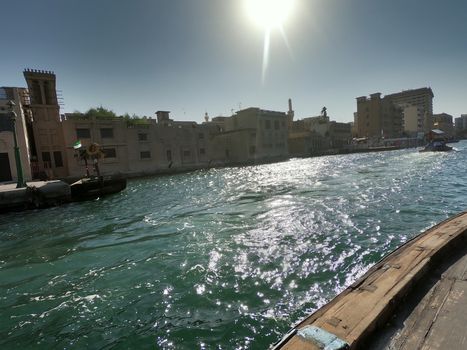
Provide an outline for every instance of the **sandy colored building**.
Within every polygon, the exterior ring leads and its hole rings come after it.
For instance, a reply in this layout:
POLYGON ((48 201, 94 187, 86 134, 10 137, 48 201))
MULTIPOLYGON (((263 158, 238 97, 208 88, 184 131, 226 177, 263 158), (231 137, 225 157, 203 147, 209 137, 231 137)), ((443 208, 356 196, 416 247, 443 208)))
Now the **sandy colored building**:
POLYGON ((31 165, 33 170, 32 176, 36 178, 41 177, 44 172, 48 178, 63 178, 68 176, 68 170, 67 159, 65 155, 65 146, 60 116, 60 108, 57 97, 56 88, 56 78, 54 73, 50 71, 43 71, 27 69, 23 72, 28 86, 29 98, 29 102, 26 106, 32 118, 28 121, 28 131, 31 143, 30 144, 31 165))
POLYGON ((19 148, 24 181, 29 181, 32 179, 29 153, 29 142, 26 127, 26 122, 24 106, 24 98, 27 91, 23 88, 8 87, 4 87, 0 89, 0 183, 5 182, 12 182, 17 181, 17 169, 14 150, 14 138, 11 120, 12 116, 9 101, 13 101, 15 105, 12 110, 16 113, 16 119, 15 123, 18 148, 19 148))
POLYGON ((191 122, 177 122, 170 119, 168 111, 157 111, 157 119, 138 119, 126 120, 122 118, 99 118, 94 116, 88 117, 81 114, 67 114, 62 123, 69 162, 70 176, 75 177, 82 176, 85 172, 84 161, 78 158, 78 153, 72 146, 79 140, 84 148, 93 143, 99 144, 104 156, 99 162, 100 169, 102 174, 114 174, 118 173, 133 176, 156 174, 173 170, 185 170, 196 169, 210 166, 213 152, 210 140, 217 131, 217 127, 191 122))
POLYGON ((427 87, 422 87, 424 88, 413 89, 387 95, 385 96, 393 101, 393 102, 404 110, 409 106, 417 106, 418 108, 417 115, 419 112, 422 116, 420 122, 422 131, 426 133, 430 131, 433 127, 432 116, 433 118, 433 101, 434 95, 432 89, 427 87))
POLYGON ((402 136, 403 128, 403 116, 402 109, 397 105, 393 101, 388 95, 381 99, 381 93, 375 93, 370 95, 370 98, 363 96, 357 98, 357 115, 355 121, 358 137, 389 138, 397 138, 402 136))
POLYGON ((285 158, 289 155, 287 141, 289 116, 283 112, 265 110, 258 108, 252 107, 238 111, 234 116, 222 118, 213 118, 213 122, 223 131, 213 138, 214 148, 214 162, 236 163, 263 161, 285 158))
POLYGON ((419 133, 425 133, 425 109, 417 105, 406 105, 403 107, 403 120, 404 132, 409 136, 415 136, 419 133))

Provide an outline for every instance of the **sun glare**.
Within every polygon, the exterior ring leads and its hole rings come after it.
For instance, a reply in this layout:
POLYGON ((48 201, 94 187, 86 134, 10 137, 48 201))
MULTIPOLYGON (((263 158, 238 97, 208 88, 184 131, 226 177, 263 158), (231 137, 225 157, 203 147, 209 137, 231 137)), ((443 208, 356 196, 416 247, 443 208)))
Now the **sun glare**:
POLYGON ((281 28, 285 21, 286 21, 293 9, 294 4, 294 0, 245 0, 246 9, 249 16, 256 24, 264 28, 264 29, 281 28))

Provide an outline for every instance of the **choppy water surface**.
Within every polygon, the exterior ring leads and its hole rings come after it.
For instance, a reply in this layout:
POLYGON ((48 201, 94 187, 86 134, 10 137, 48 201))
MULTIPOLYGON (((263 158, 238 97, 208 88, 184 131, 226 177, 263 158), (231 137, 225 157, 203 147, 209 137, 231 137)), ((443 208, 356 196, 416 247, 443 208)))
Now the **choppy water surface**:
POLYGON ((465 209, 467 201, 467 141, 454 145, 459 151, 447 153, 418 153, 414 150, 297 159, 275 164, 194 172, 187 174, 130 181, 124 192, 104 199, 40 211, 0 215, 0 349, 18 348, 71 349, 75 348, 262 349, 276 341, 296 322, 333 297, 383 256, 426 228, 465 209))

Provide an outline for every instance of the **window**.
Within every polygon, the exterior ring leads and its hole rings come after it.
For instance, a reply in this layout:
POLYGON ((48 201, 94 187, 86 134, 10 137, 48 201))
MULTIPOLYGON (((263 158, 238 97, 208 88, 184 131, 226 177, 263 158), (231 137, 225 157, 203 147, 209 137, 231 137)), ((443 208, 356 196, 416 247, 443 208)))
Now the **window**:
POLYGON ((60 151, 54 151, 53 154, 55 165, 55 167, 63 167, 63 162, 62 155, 60 151))
POLYGON ((275 120, 277 121, 274 121, 274 128, 275 130, 279 130, 280 126, 280 125, 279 121, 275 120))
POLYGON ((167 161, 170 162, 172 161, 172 157, 171 150, 167 150, 166 153, 167 161))
POLYGON ((150 151, 141 151, 140 154, 140 158, 143 159, 147 159, 151 158, 151 154, 150 151))
POLYGON ((101 128, 100 131, 101 138, 113 138, 113 129, 111 128, 101 128))
POLYGON ((44 168, 51 168, 51 156, 49 152, 42 152, 42 159, 44 164, 44 168))
POLYGON ((144 133, 139 133, 138 136, 138 140, 141 141, 147 141, 148 139, 148 134, 144 133))
POLYGON ((191 153, 189 150, 184 150, 183 152, 183 156, 186 157, 190 157, 191 153))
POLYGON ((254 155, 256 152, 256 147, 253 145, 249 147, 249 153, 250 155, 254 155))
POLYGON ((271 127, 271 121, 269 120, 265 120, 265 129, 270 129, 271 127))
POLYGON ((116 149, 114 148, 106 148, 102 149, 102 151, 104 154, 104 158, 116 158, 116 149))
POLYGON ((77 128, 76 131, 77 139, 87 139, 91 138, 91 136, 90 129, 86 128, 77 128))
POLYGON ((283 121, 281 122, 282 128, 285 128, 285 121, 283 121))
POLYGON ((199 154, 201 155, 205 155, 205 149, 204 148, 200 148, 199 150, 199 154))
POLYGON ((198 135, 199 139, 204 139, 204 133, 199 133, 198 135))

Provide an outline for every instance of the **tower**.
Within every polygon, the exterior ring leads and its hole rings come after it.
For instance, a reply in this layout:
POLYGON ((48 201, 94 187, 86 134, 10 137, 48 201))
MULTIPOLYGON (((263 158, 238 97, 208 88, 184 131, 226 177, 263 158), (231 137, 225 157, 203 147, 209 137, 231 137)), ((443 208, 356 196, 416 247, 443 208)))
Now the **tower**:
POLYGON ((290 97, 288 100, 288 109, 287 116, 289 127, 290 130, 292 127, 294 115, 294 112, 292 106, 292 101, 290 97))
POLYGON ((56 78, 54 72, 48 71, 26 69, 23 73, 28 86, 30 103, 29 108, 32 115, 32 119, 28 128, 29 133, 31 133, 30 138, 34 144, 31 150, 32 166, 35 172, 32 177, 38 177, 40 173, 46 173, 49 178, 62 178, 68 176, 68 169, 66 155, 66 150, 60 116, 60 108, 58 102, 56 90, 56 78))

